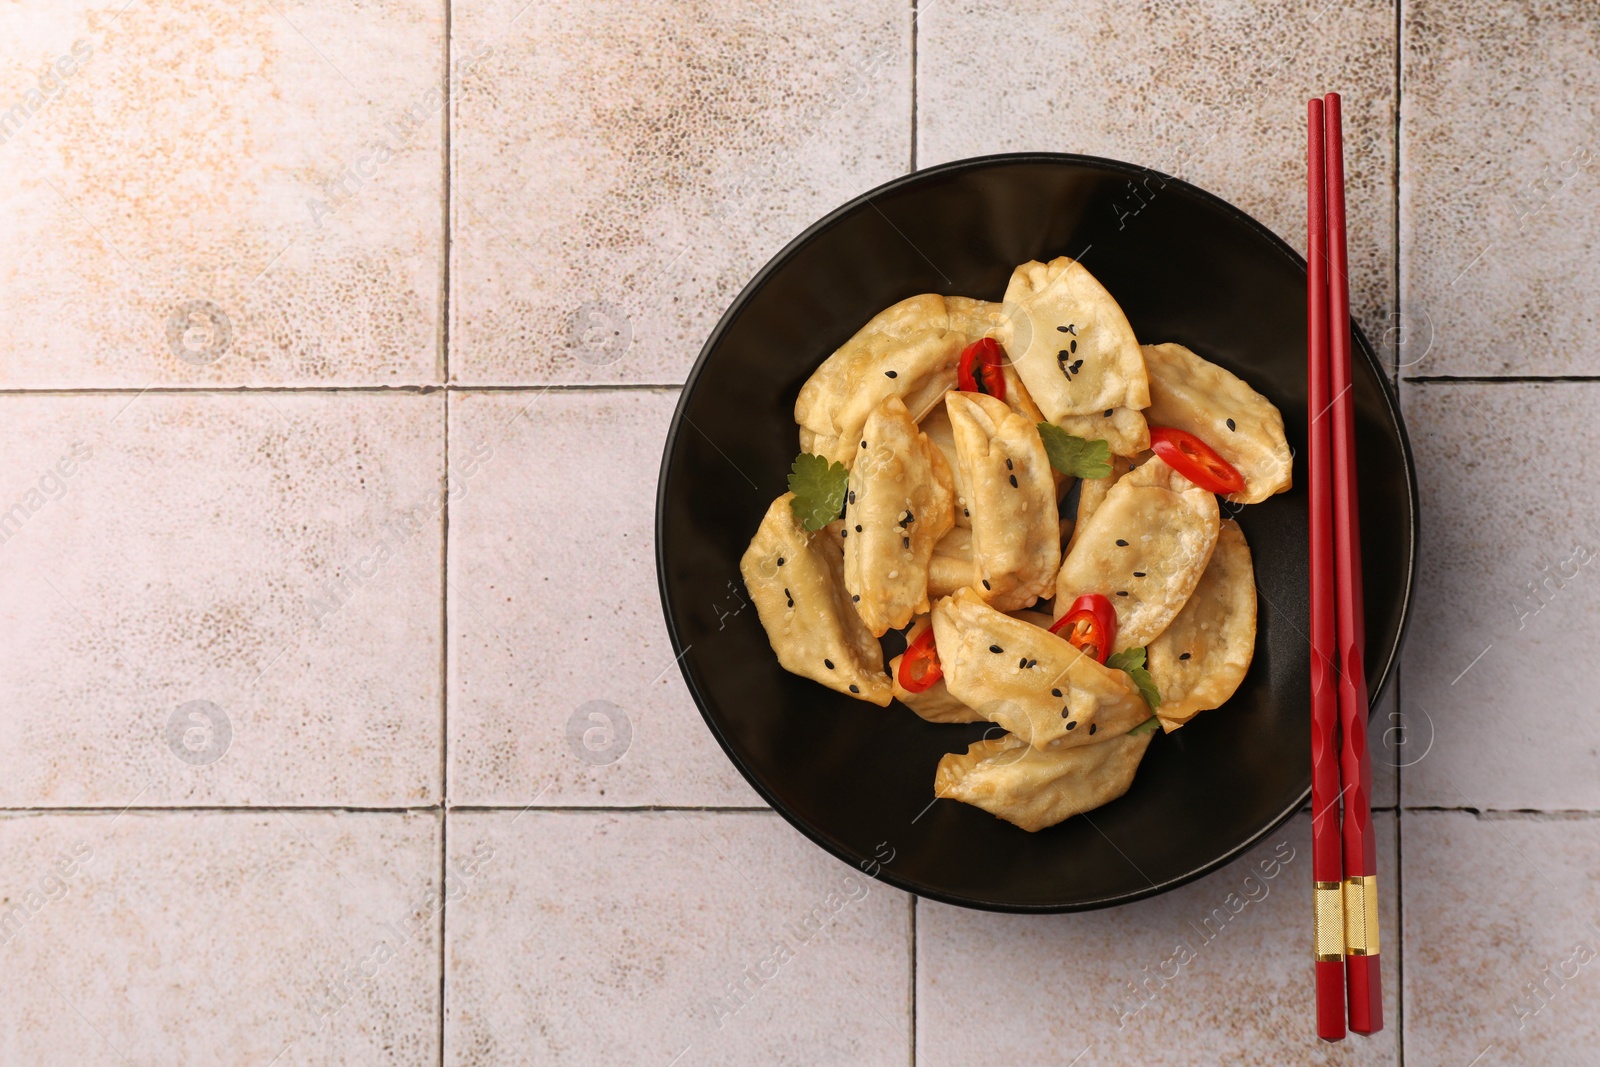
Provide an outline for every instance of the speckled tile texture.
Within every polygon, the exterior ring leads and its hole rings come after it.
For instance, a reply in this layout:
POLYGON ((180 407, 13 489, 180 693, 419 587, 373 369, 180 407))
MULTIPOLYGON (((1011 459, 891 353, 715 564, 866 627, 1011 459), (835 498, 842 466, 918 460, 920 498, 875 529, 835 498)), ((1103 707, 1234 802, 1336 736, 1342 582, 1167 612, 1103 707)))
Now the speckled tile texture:
POLYGON ((1402 108, 1400 205, 1404 322, 1417 341, 1405 373, 1428 375, 1596 374, 1600 360, 1591 342, 1600 310, 1600 265, 1594 253, 1600 238, 1596 175, 1600 153, 1600 18, 1587 0, 1466 4, 1437 0, 1404 3, 1404 103, 1402 108))
POLYGON ((550 1064, 748 1064, 898 1067, 910 1060, 911 899, 818 850, 774 814, 497 812, 454 816, 449 843, 455 863, 476 856, 493 857, 470 891, 451 906, 447 928, 446 1063, 452 1067, 480 1067, 515 1062, 550 1064))
POLYGON ((356 1063, 406 1067, 437 1062, 439 1025, 440 823, 437 814, 263 812, 0 815, 0 956, 11 979, 0 1035, 0 1061, 8 1065, 253 1064, 293 1065, 356 1063))
POLYGON ((678 395, 673 391, 464 394, 453 401, 451 434, 458 493, 453 499, 450 554, 451 634, 450 779, 452 801, 462 804, 657 805, 762 804, 721 751, 689 697, 668 638, 659 603, 653 556, 655 466, 678 395), (592 458, 610 453, 636 457, 638 461, 610 471, 597 469, 592 458))
POLYGON ((0 298, 0 369, 8 385, 67 386, 308 383, 379 384, 438 382, 441 293, 444 10, 442 0, 341 0, 243 5, 197 0, 153 5, 116 0, 27 0, 7 7, 8 30, 0 40, 0 298))
MULTIPOLYGON (((1385 959, 1385 1010, 1391 1024, 1382 1034, 1332 1045, 1319 1042, 1313 1030, 1310 954, 1310 818, 1302 814, 1237 861, 1198 882, 1141 903, 1091 913, 1050 916, 1018 916, 981 913, 919 901, 917 927, 917 1063, 939 1067, 983 1063, 1031 1067, 1089 1064, 1158 1063, 1164 1065, 1396 1064, 1397 967, 1385 959)), ((1394 815, 1375 818, 1382 870, 1394 870, 1394 815)), ((1397 928, 1395 881, 1380 881, 1380 936, 1397 928)))
POLYGON ((644 5, 618 0, 470 0, 454 4, 453 39, 457 63, 483 50, 479 72, 455 97, 453 133, 452 380, 465 383, 680 382, 722 310, 762 264, 811 222, 851 197, 907 171, 910 156, 911 14, 906 0, 770 4, 729 0, 644 5))
POLYGON ((0 528, 0 694, 9 726, 0 733, 0 806, 325 804, 401 806, 434 803, 440 792, 442 395, 133 393, 70 397, 15 395, 0 397, 0 445, 7 462, 0 528))
POLYGON ((15 0, 0 6, 0 898, 0 1065, 808 1065, 1438 1064, 1455 1067, 1594 1063, 1600 958, 1600 742, 1590 652, 1600 638, 1600 501, 1595 454, 1600 20, 1577 0, 1538 3, 950 0, 683 0, 267 0, 15 0), (1017 917, 918 902, 828 856, 764 806, 717 746, 687 694, 660 616, 652 537, 656 474, 679 383, 728 302, 785 243, 848 198, 917 167, 1006 150, 1078 151, 1142 163, 1210 189, 1303 248, 1304 100, 1327 89, 1345 94, 1354 313, 1395 368, 1418 468, 1423 546, 1402 671, 1371 718, 1387 1028, 1334 1046, 1312 1039, 1308 819, 1303 813, 1226 869, 1152 900, 1089 914, 1017 917))
POLYGON ((1404 713, 1415 743, 1403 780, 1405 804, 1488 809, 1600 809, 1600 777, 1596 774, 1600 721, 1595 714, 1592 647, 1600 612, 1600 461, 1591 450, 1571 446, 1588 435, 1600 397, 1600 383, 1452 383, 1408 387, 1404 406, 1417 459, 1424 521, 1418 593, 1403 665, 1404 713))
POLYGON ((1600 1032, 1600 890, 1593 875, 1600 852, 1600 820, 1592 813, 1551 820, 1516 813, 1479 817, 1465 812, 1429 812, 1405 815, 1405 976, 1407 1007, 1406 1052, 1412 1062, 1502 1067, 1525 1064, 1584 1067, 1594 1063, 1600 1032))
POLYGON ((1301 251, 1305 248, 1305 102, 1310 96, 1337 90, 1344 98, 1352 311, 1376 347, 1390 348, 1394 258, 1395 8, 1378 0, 1336 4, 1313 0, 1268 5, 1237 0, 1221 3, 1020 0, 925 0, 918 24, 918 163, 923 166, 968 156, 1004 151, 1056 151, 1106 156, 1153 168, 1195 183, 1256 217, 1301 251))

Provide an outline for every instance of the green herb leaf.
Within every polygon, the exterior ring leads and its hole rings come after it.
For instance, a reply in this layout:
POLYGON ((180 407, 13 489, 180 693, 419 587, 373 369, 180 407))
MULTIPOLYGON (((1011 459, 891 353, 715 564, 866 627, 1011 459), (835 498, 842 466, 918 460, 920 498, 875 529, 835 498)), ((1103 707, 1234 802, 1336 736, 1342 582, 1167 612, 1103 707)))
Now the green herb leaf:
POLYGON ((1038 429, 1052 466, 1061 473, 1082 478, 1101 478, 1109 476, 1112 470, 1109 444, 1104 440, 1089 440, 1071 435, 1051 423, 1040 422, 1038 429))
POLYGON ((1128 736, 1139 736, 1148 733, 1154 732, 1159 726, 1159 721, 1157 717, 1153 716, 1128 731, 1128 736))
POLYGON ((816 532, 839 516, 843 508, 847 489, 848 473, 842 464, 837 462, 829 463, 825 457, 802 452, 794 461, 788 479, 788 488, 794 495, 790 505, 794 515, 807 531, 816 532))
POLYGON ((1146 649, 1140 645, 1110 655, 1105 663, 1109 667, 1122 670, 1130 676, 1149 707, 1153 710, 1159 707, 1161 701, 1159 692, 1146 668, 1146 649))

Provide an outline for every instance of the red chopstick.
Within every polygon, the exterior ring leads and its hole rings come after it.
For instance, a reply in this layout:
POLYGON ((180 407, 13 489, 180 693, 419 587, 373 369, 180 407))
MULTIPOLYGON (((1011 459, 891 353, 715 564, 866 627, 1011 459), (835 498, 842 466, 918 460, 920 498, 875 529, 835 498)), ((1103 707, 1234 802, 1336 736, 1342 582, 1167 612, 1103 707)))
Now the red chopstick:
POLYGON ((1328 282, 1332 403, 1333 536, 1339 676, 1338 701, 1340 722, 1346 974, 1349 1028, 1356 1033, 1369 1034, 1382 1030, 1376 879, 1376 846, 1370 811, 1372 779, 1367 740, 1369 700, 1363 662, 1364 626, 1355 444, 1340 97, 1334 92, 1325 96, 1326 128, 1328 282))
POLYGON ((1308 256, 1308 460, 1309 476, 1312 813, 1314 900, 1314 943, 1317 1035, 1327 1041, 1345 1037, 1344 932, 1341 885, 1343 872, 1338 823, 1339 783, 1337 699, 1334 660, 1336 633, 1332 540, 1333 500, 1330 476, 1330 392, 1324 101, 1315 98, 1308 104, 1308 256))

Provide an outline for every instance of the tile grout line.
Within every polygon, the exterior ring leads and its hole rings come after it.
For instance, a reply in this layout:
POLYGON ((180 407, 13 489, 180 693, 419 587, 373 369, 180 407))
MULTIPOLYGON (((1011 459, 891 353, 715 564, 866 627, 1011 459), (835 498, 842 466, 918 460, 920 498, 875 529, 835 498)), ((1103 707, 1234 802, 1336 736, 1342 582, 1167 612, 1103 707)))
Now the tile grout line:
POLYGON ((918 168, 918 42, 919 0, 910 0, 911 19, 910 32, 910 123, 909 172, 914 173, 918 168))
MULTIPOLYGON (((442 425, 443 468, 441 473, 440 632, 440 815, 439 891, 443 903, 448 902, 449 772, 449 579, 451 371, 451 311, 452 189, 453 159, 452 155, 453 97, 452 61, 453 45, 453 2, 445 0, 443 15, 443 86, 444 105, 441 109, 442 163, 440 341, 439 363, 444 393, 442 400, 442 425)), ((438 1067, 446 1067, 447 958, 447 907, 442 903, 439 912, 438 985, 438 1067)))

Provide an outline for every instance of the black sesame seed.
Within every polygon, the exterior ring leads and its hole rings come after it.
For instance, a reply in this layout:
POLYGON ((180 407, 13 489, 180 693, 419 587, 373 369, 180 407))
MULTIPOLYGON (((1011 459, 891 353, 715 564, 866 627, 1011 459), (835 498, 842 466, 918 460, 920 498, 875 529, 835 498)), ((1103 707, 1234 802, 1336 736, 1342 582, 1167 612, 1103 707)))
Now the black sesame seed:
POLYGON ((863 440, 861 442, 861 448, 865 450, 868 446, 867 441, 863 440))
POLYGON ((1230 431, 1236 431, 1236 424, 1234 419, 1228 418, 1226 421, 1226 425, 1230 431))
POLYGON ((910 547, 909 537, 902 537, 903 544, 903 548, 909 549, 910 547))
POLYGON ((848 502, 853 505, 856 501, 856 495, 855 491, 851 490, 848 494, 848 502))
POLYGON ((854 528, 856 533, 861 533, 863 529, 862 525, 858 524, 854 528))
POLYGON ((1141 578, 1146 576, 1146 572, 1133 572, 1133 576, 1137 577, 1141 577, 1141 578))
POLYGON ((831 660, 832 659, 825 659, 825 665, 827 669, 831 670, 835 669, 835 666, 831 660))
POLYGON ((1072 363, 1069 367, 1070 372, 1074 374, 1078 373, 1082 365, 1083 361, 1081 358, 1072 363))
POLYGON ((1027 657, 1022 657, 1019 661, 1019 669, 1026 669, 1028 665, 1027 657))
POLYGON ((992 588, 989 580, 985 579, 981 581, 985 589, 988 590, 992 588))
POLYGON ((1054 688, 1050 691, 1054 697, 1060 698, 1063 694, 1059 688, 1054 688))
POLYGON ((1062 325, 1056 327, 1059 332, 1070 332, 1071 327, 1069 326, 1062 325))
POLYGON ((1092 736, 1097 730, 1097 724, 1091 723, 1088 733, 1092 736))
POLYGON ((1069 350, 1073 353, 1075 353, 1077 346, 1077 342, 1075 339, 1069 343, 1069 350))
POLYGON ((851 693, 859 694, 860 691, 858 685, 852 684, 848 687, 851 693))
POLYGON ((1114 409, 1107 409, 1103 414, 1103 416, 1108 418, 1112 416, 1114 412, 1114 409))
POLYGON ((1130 594, 1126 591, 1117 591, 1117 595, 1120 597, 1125 597, 1130 594))
POLYGON ((1028 668, 1030 669, 1037 666, 1037 659, 1029 659, 1027 665, 1028 668))
POLYGON ((999 654, 1003 652, 1003 650, 1000 646, 996 645, 992 645, 988 647, 991 653, 999 654))
POLYGON ((915 521, 914 515, 908 508, 906 515, 905 520, 907 524, 911 523, 915 521))
POLYGON ((890 370, 885 372, 886 377, 892 379, 897 378, 897 371, 890 370))
POLYGON ((1065 349, 1059 350, 1057 356, 1058 362, 1065 362, 1071 354, 1065 349))
MULTIPOLYGON (((1077 723, 1074 721, 1068 721, 1066 724, 1066 729, 1070 731, 1076 728, 1077 723)), ((1068 709, 1063 709, 1063 715, 1064 717, 1068 709)))
POLYGON ((1128 542, 1122 539, 1118 539, 1115 544, 1119 547, 1128 547, 1128 542))
POLYGON ((777 560, 777 566, 784 566, 786 561, 784 557, 779 557, 777 560))
POLYGON ((847 530, 841 530, 840 533, 841 538, 847 538, 849 531, 847 530))
POLYGON ((860 596, 858 595, 852 595, 852 602, 860 602, 860 596))
POLYGON ((1006 466, 1008 470, 1014 470, 1013 462, 1009 457, 1006 461, 1006 466))
POLYGON ((963 508, 964 516, 970 518, 970 509, 963 508))
POLYGON ((1179 659, 1182 660, 1187 660, 1191 658, 1191 654, 1187 652, 1180 654, 1179 659))
POLYGON ((1015 488, 1016 487, 1020 487, 1016 477, 1013 473, 1009 478, 1010 485, 1015 488))

